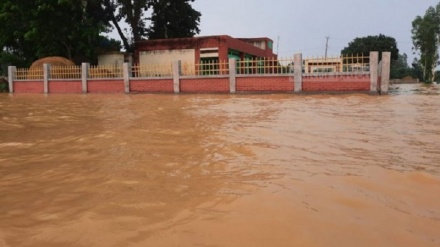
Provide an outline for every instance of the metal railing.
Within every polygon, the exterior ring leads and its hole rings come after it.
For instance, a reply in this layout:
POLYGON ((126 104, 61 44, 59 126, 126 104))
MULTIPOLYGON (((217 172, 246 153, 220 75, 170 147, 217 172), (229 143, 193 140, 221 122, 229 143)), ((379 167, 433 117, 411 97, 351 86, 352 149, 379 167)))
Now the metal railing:
MULTIPOLYGON (((369 72, 369 64, 370 60, 369 56, 359 55, 347 55, 335 57, 314 57, 302 59, 302 73, 305 75, 324 74, 339 73, 362 74, 369 72)), ((236 60, 236 75, 292 75, 294 72, 294 58, 247 58, 242 60, 236 60)), ((225 76, 229 75, 229 61, 222 61, 217 59, 209 60, 202 58, 201 63, 187 62, 180 62, 180 76, 225 76)), ((162 64, 143 64, 131 66, 129 72, 129 76, 134 78, 163 77, 173 77, 173 63, 164 63, 162 64)), ((90 66, 88 72, 88 78, 95 79, 123 78, 123 69, 122 65, 104 65, 99 66, 90 66)), ((82 66, 52 66, 50 69, 50 79, 80 79, 82 66)), ((43 68, 17 68, 15 77, 19 80, 44 80, 44 75, 43 68)))
POLYGON ((50 78, 53 79, 81 79, 81 70, 82 70, 81 66, 54 66, 50 67, 50 78))
POLYGON ((312 74, 335 73, 364 73, 369 71, 369 56, 359 55, 343 55, 336 57, 312 57, 303 59, 303 74, 312 74))
POLYGON ((95 79, 104 79, 119 78, 123 78, 123 70, 122 66, 118 65, 101 65, 99 66, 90 66, 88 73, 88 78, 95 79))
POLYGON ((341 55, 343 62, 343 72, 369 72, 370 70, 370 58, 369 56, 361 55, 343 55, 342 57, 341 55))
POLYGON ((167 63, 163 64, 144 64, 131 66, 131 76, 135 78, 150 77, 171 77, 173 76, 173 72, 172 63, 167 63))
POLYGON ((44 78, 44 72, 43 68, 17 68, 15 77, 16 77, 17 80, 43 80, 44 78))
POLYGON ((225 75, 229 75, 229 65, 228 61, 224 61, 216 59, 212 59, 214 60, 203 60, 199 62, 201 63, 189 63, 185 62, 181 64, 181 74, 185 76, 204 76, 225 75))
POLYGON ((253 58, 251 59, 250 58, 246 59, 237 61, 236 70, 237 68, 237 74, 239 75, 268 74, 272 75, 281 74, 293 74, 293 58, 285 58, 281 59, 273 58, 253 58))

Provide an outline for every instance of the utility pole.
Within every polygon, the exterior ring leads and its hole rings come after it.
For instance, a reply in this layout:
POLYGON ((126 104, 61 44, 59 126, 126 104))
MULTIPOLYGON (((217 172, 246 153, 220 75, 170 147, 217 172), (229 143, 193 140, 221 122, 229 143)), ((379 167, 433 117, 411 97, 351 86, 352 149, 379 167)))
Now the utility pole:
POLYGON ((280 36, 278 36, 277 39, 277 49, 276 54, 279 55, 279 48, 280 36))
POLYGON ((325 55, 325 59, 327 59, 329 44, 328 46, 330 37, 328 36, 326 36, 326 44, 325 55))

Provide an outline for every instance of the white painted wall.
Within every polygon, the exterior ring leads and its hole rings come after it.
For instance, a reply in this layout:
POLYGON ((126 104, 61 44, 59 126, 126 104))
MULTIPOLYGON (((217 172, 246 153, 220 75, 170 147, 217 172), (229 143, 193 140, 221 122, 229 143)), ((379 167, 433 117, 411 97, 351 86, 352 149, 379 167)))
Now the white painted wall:
POLYGON ((195 49, 182 49, 180 50, 170 50, 148 51, 144 51, 139 53, 139 59, 140 65, 153 64, 170 64, 174 61, 179 61, 190 63, 195 63, 195 49))
POLYGON ((124 62, 124 54, 120 53, 115 53, 113 54, 107 54, 99 55, 98 58, 98 65, 107 65, 122 66, 122 65, 124 62))
MULTIPOLYGON (((141 66, 147 65, 152 68, 157 67, 165 68, 170 65, 175 61, 181 61, 181 73, 184 75, 189 75, 194 73, 195 67, 195 49, 181 49, 179 50, 168 50, 148 51, 144 51, 139 53, 139 61, 141 66)), ((155 72, 156 75, 166 74, 170 72, 167 69, 163 70, 162 68, 161 72, 155 72)), ((145 76, 149 73, 144 73, 143 76, 145 76)))

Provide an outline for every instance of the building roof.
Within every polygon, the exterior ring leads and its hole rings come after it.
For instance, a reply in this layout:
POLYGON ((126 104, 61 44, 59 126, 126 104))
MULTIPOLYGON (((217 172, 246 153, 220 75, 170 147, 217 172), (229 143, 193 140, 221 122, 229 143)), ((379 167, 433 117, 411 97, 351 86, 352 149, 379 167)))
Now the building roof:
POLYGON ((266 49, 263 49, 252 44, 249 42, 268 41, 272 42, 272 40, 268 38, 264 37, 256 38, 234 38, 230 36, 226 35, 219 35, 215 36, 203 36, 187 38, 164 39, 148 40, 144 40, 136 42, 135 46, 137 51, 171 50, 176 49, 196 49, 218 47, 226 45, 230 49, 240 51, 257 56, 266 57, 276 57, 271 48, 266 46, 266 49))
POLYGON ((216 39, 222 39, 226 40, 233 39, 240 40, 245 42, 260 41, 269 41, 273 42, 273 40, 267 37, 246 38, 234 38, 228 35, 214 35, 210 36, 200 36, 184 38, 178 38, 164 39, 144 40, 138 41, 135 43, 146 43, 167 42, 176 41, 185 42, 197 40, 216 39))

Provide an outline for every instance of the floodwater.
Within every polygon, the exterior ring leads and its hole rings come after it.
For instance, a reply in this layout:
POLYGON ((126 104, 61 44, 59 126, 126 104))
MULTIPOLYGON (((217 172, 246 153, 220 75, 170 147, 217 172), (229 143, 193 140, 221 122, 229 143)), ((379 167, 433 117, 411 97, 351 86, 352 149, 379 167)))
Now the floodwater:
POLYGON ((0 95, 0 246, 85 246, 203 246, 207 247, 230 246, 440 246, 440 86, 399 85, 388 96, 372 96, 360 94, 334 95, 52 95, 31 94, 0 95))

